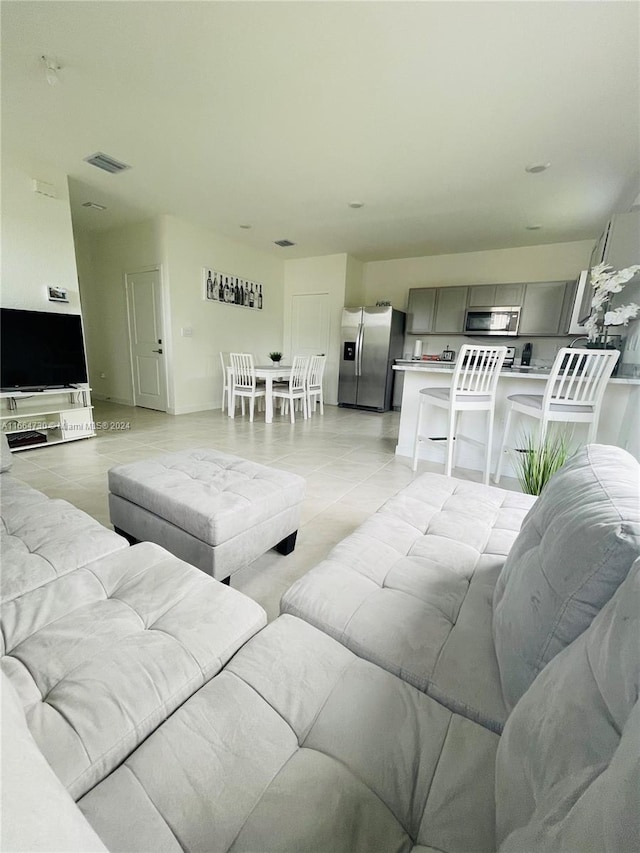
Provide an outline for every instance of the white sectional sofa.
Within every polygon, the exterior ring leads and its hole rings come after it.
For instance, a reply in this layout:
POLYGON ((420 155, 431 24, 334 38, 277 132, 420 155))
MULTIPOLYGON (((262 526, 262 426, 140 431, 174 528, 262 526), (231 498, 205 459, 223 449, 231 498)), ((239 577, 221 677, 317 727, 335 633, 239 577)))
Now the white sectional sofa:
MULTIPOLYGON (((111 533, 107 552, 79 559, 80 543, 69 548, 75 560, 27 580, 32 564, 26 555, 22 593, 14 580, 3 604, 2 849, 8 851, 286 851, 290 853, 458 853, 546 851, 631 853, 639 848, 640 730, 640 466, 622 450, 590 445, 558 473, 540 500, 431 474, 416 479, 284 594, 281 616, 268 626, 258 605, 148 543, 126 548, 111 533)), ((10 475, 2 473, 3 517, 15 518, 10 475)), ((21 536, 13 520, 2 538, 21 536)))

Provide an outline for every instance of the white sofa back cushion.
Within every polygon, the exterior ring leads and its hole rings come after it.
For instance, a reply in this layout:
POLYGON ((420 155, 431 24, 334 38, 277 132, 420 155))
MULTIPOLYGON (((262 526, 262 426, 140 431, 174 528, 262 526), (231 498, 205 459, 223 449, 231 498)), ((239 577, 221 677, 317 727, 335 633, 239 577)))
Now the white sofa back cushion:
POLYGON ((619 590, 584 633, 544 669, 508 719, 498 749, 496 769, 497 835, 500 853, 575 851, 597 851, 601 853, 624 853, 640 850, 640 766, 639 755, 640 733, 640 558, 619 590))
POLYGON ((635 558, 640 556, 640 466, 632 456, 620 448, 590 444, 581 450, 554 476, 528 514, 501 572, 494 593, 493 633, 504 698, 512 709, 546 664, 583 632, 625 578, 635 558))
POLYGON ((50 767, 35 743, 28 729, 21 703, 9 679, 0 671, 2 708, 1 748, 2 754, 2 825, 1 848, 4 853, 28 851, 38 852, 83 853, 107 850, 50 767))
POLYGON ((12 455, 8 443, 6 434, 3 431, 0 436, 0 473, 2 473, 9 470, 12 464, 12 455))

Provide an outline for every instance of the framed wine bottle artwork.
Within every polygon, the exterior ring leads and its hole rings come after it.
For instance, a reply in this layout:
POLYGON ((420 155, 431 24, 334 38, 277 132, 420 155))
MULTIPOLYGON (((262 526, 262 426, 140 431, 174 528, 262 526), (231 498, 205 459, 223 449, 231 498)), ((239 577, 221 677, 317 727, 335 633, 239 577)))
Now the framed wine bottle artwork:
POLYGON ((236 275, 219 271, 208 267, 203 267, 203 297, 205 301, 221 303, 253 310, 263 310, 264 304, 264 288, 262 283, 248 280, 236 275))

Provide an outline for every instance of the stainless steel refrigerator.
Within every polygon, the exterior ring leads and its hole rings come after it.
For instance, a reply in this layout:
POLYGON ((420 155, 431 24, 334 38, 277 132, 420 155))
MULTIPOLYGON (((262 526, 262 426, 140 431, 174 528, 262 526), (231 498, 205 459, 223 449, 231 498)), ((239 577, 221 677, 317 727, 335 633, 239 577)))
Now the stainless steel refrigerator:
POLYGON ((348 308, 343 309, 341 340, 341 353, 338 392, 338 402, 340 406, 348 406, 375 410, 381 412, 391 409, 394 374, 392 369, 394 360, 402 356, 404 336, 405 314, 388 306, 348 308))

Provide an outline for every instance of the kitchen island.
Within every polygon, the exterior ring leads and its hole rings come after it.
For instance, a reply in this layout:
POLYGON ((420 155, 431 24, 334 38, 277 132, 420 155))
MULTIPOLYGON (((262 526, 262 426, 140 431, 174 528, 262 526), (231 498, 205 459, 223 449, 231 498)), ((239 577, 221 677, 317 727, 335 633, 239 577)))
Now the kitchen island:
MULTIPOLYGON (((610 379, 605 394, 597 436, 598 443, 612 444, 623 448, 640 460, 640 378, 615 377, 610 379)), ((454 365, 441 362, 403 361, 395 364, 393 369, 404 373, 398 441, 396 448, 396 455, 412 457, 418 412, 420 389, 427 387, 450 387, 454 365)), ((550 368, 511 368, 502 370, 498 381, 491 472, 493 477, 503 433, 507 410, 507 396, 514 394, 543 394, 550 368)), ((456 450, 455 467, 483 471, 483 449, 461 440, 456 450)), ((459 415, 459 433, 482 442, 486 433, 487 414, 470 412, 459 415)), ((434 407, 424 408, 428 425, 426 432, 433 437, 446 436, 446 410, 434 407)), ((423 442, 419 458, 443 463, 445 442, 423 442)), ((510 431, 512 437, 527 434, 538 427, 540 423, 531 418, 515 416, 515 430, 510 431)), ((572 448, 586 443, 587 427, 581 424, 570 424, 565 428, 572 431, 572 448)), ((508 454, 503 467, 503 476, 516 476, 508 454)))

